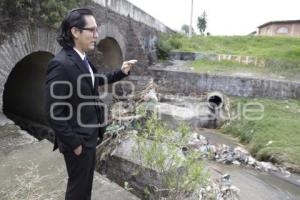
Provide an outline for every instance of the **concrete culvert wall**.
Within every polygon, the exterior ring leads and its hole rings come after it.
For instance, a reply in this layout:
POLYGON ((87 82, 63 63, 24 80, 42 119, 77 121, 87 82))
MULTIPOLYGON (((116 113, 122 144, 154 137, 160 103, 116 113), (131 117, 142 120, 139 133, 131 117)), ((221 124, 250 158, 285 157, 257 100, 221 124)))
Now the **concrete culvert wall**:
POLYGON ((223 95, 221 93, 217 92, 213 92, 211 93, 207 96, 207 98, 208 106, 212 109, 218 109, 222 107, 223 105, 223 95))
POLYGON ((226 75, 209 74, 205 73, 186 72, 171 70, 163 69, 152 67, 150 71, 151 75, 154 77, 154 81, 163 88, 167 88, 166 92, 192 94, 190 93, 201 94, 204 92, 219 91, 227 95, 245 97, 263 97, 276 99, 299 98, 300 96, 300 82, 286 81, 282 80, 264 79, 248 77, 242 77, 226 75))

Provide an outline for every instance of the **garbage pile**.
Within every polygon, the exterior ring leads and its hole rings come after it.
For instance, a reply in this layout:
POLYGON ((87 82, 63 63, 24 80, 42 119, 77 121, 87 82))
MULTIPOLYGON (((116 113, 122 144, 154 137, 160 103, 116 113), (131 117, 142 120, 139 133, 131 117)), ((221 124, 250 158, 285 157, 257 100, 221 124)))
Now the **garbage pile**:
POLYGON ((203 200, 207 199, 226 200, 238 200, 239 198, 240 189, 233 185, 232 186, 231 180, 231 176, 228 174, 223 174, 217 182, 211 182, 207 187, 203 188, 201 188, 196 192, 192 195, 190 199, 194 199, 203 200))
POLYGON ((220 163, 227 164, 231 164, 240 166, 241 165, 257 169, 258 170, 268 172, 275 172, 279 171, 287 175, 291 174, 282 167, 278 167, 269 162, 265 162, 259 161, 252 157, 248 151, 243 148, 239 146, 234 148, 224 144, 211 144, 206 137, 202 136, 202 135, 197 133, 193 133, 190 140, 188 144, 192 148, 197 150, 203 154, 203 156, 214 160, 220 163))
POLYGON ((98 166, 97 164, 96 170, 104 174, 106 173, 106 162, 116 147, 123 141, 132 135, 137 133, 137 124, 136 122, 142 118, 142 114, 138 114, 138 108, 142 103, 146 103, 157 102, 156 91, 157 85, 151 80, 145 87, 145 89, 137 93, 133 96, 129 96, 125 99, 114 99, 115 102, 111 106, 107 124, 106 129, 103 140, 100 145, 97 146, 97 153, 98 155, 97 160, 98 166))

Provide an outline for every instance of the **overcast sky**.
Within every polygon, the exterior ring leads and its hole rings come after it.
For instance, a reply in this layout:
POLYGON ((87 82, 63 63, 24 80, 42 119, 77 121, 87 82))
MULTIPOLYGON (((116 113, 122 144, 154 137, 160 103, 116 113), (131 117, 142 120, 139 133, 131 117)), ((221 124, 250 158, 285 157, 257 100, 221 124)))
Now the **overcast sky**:
MULTIPOLYGON (((208 22, 207 27, 207 31, 214 35, 245 35, 256 30, 256 27, 267 22, 277 20, 300 20, 300 0, 194 0, 193 28, 197 31, 197 17, 201 15, 204 9, 207 13, 208 22)), ((189 24, 190 18, 191 0, 127 0, 132 3, 157 19, 174 30, 180 30, 183 24, 189 24)))

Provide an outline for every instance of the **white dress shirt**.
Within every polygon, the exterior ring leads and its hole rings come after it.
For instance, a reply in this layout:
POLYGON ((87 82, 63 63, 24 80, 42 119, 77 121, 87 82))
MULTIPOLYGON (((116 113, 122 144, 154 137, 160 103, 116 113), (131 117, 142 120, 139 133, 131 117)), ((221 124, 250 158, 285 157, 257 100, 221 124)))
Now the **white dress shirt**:
MULTIPOLYGON (((94 87, 94 82, 95 78, 94 74, 90 65, 88 65, 88 68, 91 75, 93 87, 94 87)), ((73 48, 78 54, 83 61, 84 61, 84 59, 86 55, 85 53, 83 54, 78 50, 74 47, 73 48)))

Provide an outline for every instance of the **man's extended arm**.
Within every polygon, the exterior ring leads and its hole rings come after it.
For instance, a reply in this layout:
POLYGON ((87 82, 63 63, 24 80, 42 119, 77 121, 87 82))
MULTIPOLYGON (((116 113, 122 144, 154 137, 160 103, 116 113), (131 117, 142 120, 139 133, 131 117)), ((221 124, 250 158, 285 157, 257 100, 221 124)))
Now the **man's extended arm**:
POLYGON ((120 80, 129 75, 131 69, 133 65, 137 63, 137 60, 129 60, 131 61, 127 61, 123 62, 122 66, 120 70, 117 70, 113 72, 101 74, 103 75, 107 78, 106 79, 107 82, 102 78, 99 78, 99 84, 100 86, 104 84, 108 84, 113 83, 120 80))

